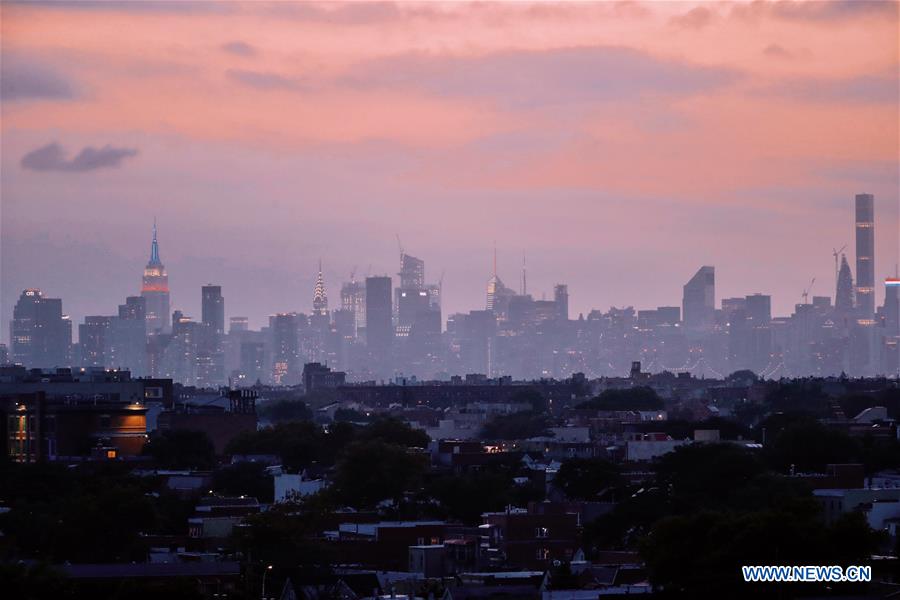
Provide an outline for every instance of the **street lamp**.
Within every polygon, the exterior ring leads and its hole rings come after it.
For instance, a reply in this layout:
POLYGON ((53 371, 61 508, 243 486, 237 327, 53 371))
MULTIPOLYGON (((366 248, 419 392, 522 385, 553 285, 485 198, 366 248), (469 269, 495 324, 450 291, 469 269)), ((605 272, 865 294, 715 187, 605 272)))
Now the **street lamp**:
POLYGON ((267 565, 263 575, 262 582, 262 592, 261 596, 262 600, 266 600, 265 585, 267 573, 272 570, 274 566, 270 565, 267 565))

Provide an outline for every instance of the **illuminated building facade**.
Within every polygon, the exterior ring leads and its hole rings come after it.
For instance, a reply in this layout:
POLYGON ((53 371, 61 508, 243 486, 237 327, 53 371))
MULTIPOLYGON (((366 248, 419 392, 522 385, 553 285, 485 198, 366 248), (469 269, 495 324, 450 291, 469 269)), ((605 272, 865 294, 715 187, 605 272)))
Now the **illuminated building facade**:
POLYGON ((359 330, 365 328, 366 324, 366 289, 364 283, 351 278, 350 282, 344 283, 341 289, 341 303, 342 309, 349 312, 352 316, 352 334, 354 339, 358 338, 359 330))
POLYGON ((320 262, 314 290, 313 307, 313 315, 323 316, 328 317, 328 300, 324 280, 321 261, 320 262))
POLYGON ((145 298, 146 306, 146 328, 148 334, 161 333, 169 333, 171 329, 169 312, 170 308, 170 296, 167 273, 163 264, 160 259, 156 225, 154 221, 150 259, 144 271, 142 283, 141 297, 145 298))

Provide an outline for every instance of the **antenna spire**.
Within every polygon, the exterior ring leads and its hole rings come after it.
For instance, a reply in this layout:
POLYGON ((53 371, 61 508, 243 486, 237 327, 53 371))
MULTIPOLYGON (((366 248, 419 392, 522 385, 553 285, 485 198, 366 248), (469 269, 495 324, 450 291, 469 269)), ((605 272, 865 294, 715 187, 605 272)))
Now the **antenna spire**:
POLYGON ((159 254, 159 250, 157 238, 157 226, 156 217, 154 217, 152 233, 152 241, 151 246, 150 261, 149 261, 151 265, 157 265, 161 264, 159 254))
POLYGON ((522 267, 522 294, 523 296, 527 295, 527 279, 526 262, 526 258, 523 252, 522 267))
POLYGON ((496 241, 494 241, 493 258, 493 276, 496 277, 497 275, 497 252, 496 241))

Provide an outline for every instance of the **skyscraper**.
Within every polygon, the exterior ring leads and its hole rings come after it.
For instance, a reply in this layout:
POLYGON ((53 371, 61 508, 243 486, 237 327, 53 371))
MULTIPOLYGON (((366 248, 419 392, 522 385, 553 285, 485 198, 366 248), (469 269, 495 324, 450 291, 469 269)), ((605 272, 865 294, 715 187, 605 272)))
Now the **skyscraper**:
POLYGON ((223 351, 223 343, 225 318, 224 301, 221 291, 221 286, 209 284, 202 287, 201 296, 201 325, 197 348, 197 358, 198 368, 197 372, 198 384, 205 385, 219 385, 225 382, 225 359, 223 351))
POLYGON ((209 284, 202 287, 202 321, 204 325, 208 326, 213 333, 217 335, 224 335, 225 314, 224 307, 224 299, 221 292, 221 286, 209 284))
POLYGON ((394 290, 397 315, 397 323, 401 330, 407 332, 413 327, 418 319, 423 318, 429 309, 430 303, 429 294, 425 287, 425 274, 424 261, 408 254, 401 253, 400 286, 394 290))
POLYGON ((86 316, 83 323, 79 325, 79 344, 81 348, 81 366, 107 367, 113 365, 109 361, 108 352, 110 344, 111 330, 115 317, 109 316, 86 316))
POLYGON ((852 311, 854 304, 853 291, 854 293, 852 274, 847 260, 846 255, 842 255, 838 276, 835 300, 835 311, 845 313, 852 311))
POLYGON ((425 287, 425 272, 424 261, 408 254, 403 253, 401 256, 400 285, 400 289, 420 289, 425 287))
POLYGON ((341 289, 341 303, 342 309, 349 311, 353 317, 352 330, 353 339, 357 337, 360 328, 365 328, 366 324, 366 301, 365 303, 366 290, 365 285, 361 282, 354 280, 351 275, 351 281, 344 283, 341 289))
POLYGON ((230 318, 230 325, 229 332, 244 332, 249 330, 249 318, 244 316, 234 316, 230 318))
POLYGON ((370 352, 383 356, 389 353, 393 342, 392 306, 391 293, 392 282, 390 277, 384 276, 366 277, 366 328, 367 344, 370 352))
POLYGON ((856 303, 861 319, 872 319, 875 312, 874 288, 875 284, 874 257, 874 196, 870 194, 857 194, 855 198, 856 269, 856 303))
POLYGON ((562 321, 567 321, 569 318, 569 301, 568 286, 563 284, 557 284, 554 289, 554 298, 558 318, 562 321))
POLYGON ((110 335, 110 343, 107 356, 108 366, 120 367, 130 370, 133 376, 144 376, 149 374, 147 360, 146 307, 146 299, 139 296, 128 296, 124 304, 118 306, 118 317, 113 320, 110 335))
POLYGON ((294 313, 280 313, 270 316, 270 329, 272 337, 272 370, 271 375, 273 383, 277 385, 298 383, 300 379, 298 326, 298 315, 294 313))
POLYGON ((900 335, 900 278, 894 277, 885 279, 885 294, 884 317, 885 334, 889 336, 896 336, 900 335))
POLYGON ((715 271, 713 266, 702 266, 683 288, 683 305, 682 310, 685 328, 696 330, 705 330, 711 328, 714 321, 715 309, 715 271))
POLYGON ((506 286, 499 277, 497 273, 497 253, 495 247, 493 262, 493 273, 487 284, 486 295, 486 310, 492 312, 496 316, 501 316, 505 317, 507 311, 509 300, 515 295, 514 291, 506 286))
POLYGON ((70 366, 72 335, 72 324, 68 316, 62 314, 62 299, 45 298, 40 289, 26 289, 22 293, 13 310, 13 319, 11 323, 11 357, 14 362, 22 364, 30 368, 46 368, 70 366))
POLYGON ((141 295, 146 300, 146 325, 148 334, 160 332, 167 333, 171 331, 169 311, 170 307, 170 298, 167 273, 163 264, 160 259, 156 224, 154 220, 150 259, 144 271, 141 295))
POLYGON ((321 260, 319 262, 319 268, 314 289, 313 308, 313 315, 328 316, 328 299, 323 276, 321 260))

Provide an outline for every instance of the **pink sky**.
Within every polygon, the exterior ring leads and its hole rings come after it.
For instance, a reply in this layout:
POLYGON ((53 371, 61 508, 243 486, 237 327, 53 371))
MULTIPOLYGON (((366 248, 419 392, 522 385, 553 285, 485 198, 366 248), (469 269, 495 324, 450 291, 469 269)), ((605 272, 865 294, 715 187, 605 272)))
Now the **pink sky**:
POLYGON ((775 313, 788 314, 813 276, 813 294, 833 294, 832 248, 852 242, 850 203, 855 192, 876 194, 876 277, 891 275, 898 258, 898 24, 898 4, 885 2, 619 3, 386 3, 71 3, 52 5, 2 4, 2 282, 0 314, 5 322, 22 287, 38 287, 59 298, 78 323, 87 314, 111 314, 126 295, 137 293, 153 216, 159 218, 162 258, 170 272, 173 306, 199 318, 200 284, 222 283, 228 315, 248 315, 256 327, 273 311, 310 310, 317 260, 323 257, 332 304, 349 272, 396 273, 398 233, 407 251, 424 259, 432 281, 444 274, 445 314, 482 307, 494 240, 499 248, 500 276, 517 288, 523 251, 527 253, 529 288, 538 297, 559 282, 569 283, 572 311, 680 304, 681 286, 703 263, 717 266, 717 298, 760 292, 772 294, 775 313), (85 147, 99 150, 73 160, 85 147))

